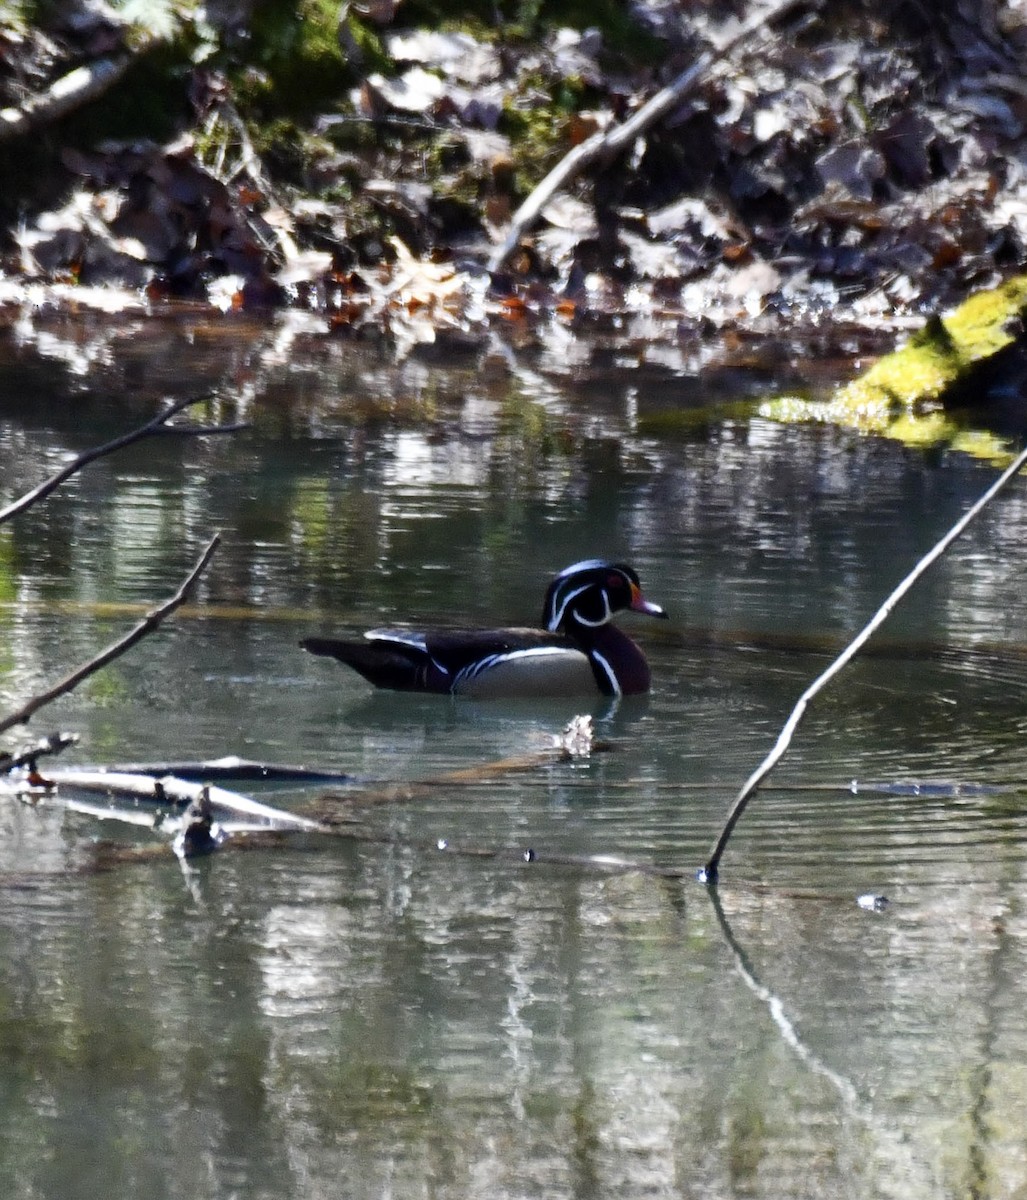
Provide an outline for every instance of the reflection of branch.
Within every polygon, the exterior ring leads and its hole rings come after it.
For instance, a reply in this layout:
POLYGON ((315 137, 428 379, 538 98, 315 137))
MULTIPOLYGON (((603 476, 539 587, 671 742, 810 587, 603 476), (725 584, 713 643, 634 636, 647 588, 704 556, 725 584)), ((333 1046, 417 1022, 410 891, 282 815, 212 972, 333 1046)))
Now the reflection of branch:
POLYGON ((708 894, 722 935, 735 960, 736 967, 748 987, 767 1008, 784 1041, 792 1048, 805 1065, 817 1074, 823 1076, 835 1087, 847 1109, 855 1113, 863 1107, 855 1087, 852 1082, 828 1066, 804 1043, 786 1012, 782 1001, 758 979, 744 951, 735 938, 722 907, 717 888, 711 887, 708 894))
POLYGON ((71 691, 82 681, 120 656, 154 630, 188 598, 189 593, 208 564, 220 541, 220 535, 216 534, 210 541, 190 573, 173 596, 163 604, 150 612, 127 635, 110 645, 98 655, 72 672, 45 692, 30 699, 21 709, 0 720, 0 733, 25 722, 40 708, 71 691))
POLYGON ((903 1160, 911 1175, 924 1173, 924 1165, 916 1159, 899 1126, 876 1117, 869 1103, 862 1099, 852 1081, 829 1066, 806 1045, 787 1012, 783 1001, 759 980, 745 952, 735 938, 721 905, 717 886, 708 889, 712 907, 723 938, 735 961, 735 966, 748 988, 766 1007, 783 1040, 809 1070, 828 1081, 836 1090, 846 1112, 860 1120, 891 1148, 893 1164, 903 1160))
POLYGON ((850 662, 927 569, 937 561, 983 510, 1016 476, 1027 463, 1026 448, 980 497, 896 586, 860 632, 823 672, 803 692, 781 731, 773 748, 745 783, 737 796, 705 866, 700 869, 699 876, 703 882, 715 883, 718 875, 719 862, 735 826, 763 780, 784 755, 811 699, 850 662))
POLYGON ((171 404, 149 422, 102 445, 93 448, 79 456, 47 480, 0 511, 0 525, 48 496, 70 477, 92 462, 147 437, 160 434, 173 434, 198 436, 226 432, 235 432, 240 426, 208 426, 166 427, 166 422, 180 411, 210 397, 200 396, 182 399, 171 404))

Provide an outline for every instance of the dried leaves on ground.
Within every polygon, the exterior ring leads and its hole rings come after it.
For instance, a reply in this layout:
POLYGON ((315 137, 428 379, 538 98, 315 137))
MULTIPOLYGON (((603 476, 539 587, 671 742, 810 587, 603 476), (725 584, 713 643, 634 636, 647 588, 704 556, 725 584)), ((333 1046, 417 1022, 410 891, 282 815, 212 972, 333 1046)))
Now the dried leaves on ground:
MULTIPOLYGON (((620 28, 548 26, 545 3, 532 36, 504 24, 429 25, 422 6, 395 1, 338 7, 337 88, 290 126, 289 154, 277 144, 262 107, 242 83, 258 66, 239 60, 255 14, 211 7, 207 24, 187 5, 168 5, 195 48, 182 84, 184 117, 173 139, 86 143, 53 125, 59 203, 12 219, 5 235, 0 303, 26 299, 28 284, 117 285, 154 306, 185 299, 225 310, 297 306, 319 315, 332 331, 392 338, 399 345, 472 342, 493 321, 609 321, 677 334, 742 326, 845 321, 885 327, 952 303, 1023 268, 1027 258, 1027 91, 1019 71, 1027 45, 1027 9, 1015 0, 947 0, 930 8, 897 0, 792 6, 787 16, 715 61, 678 105, 619 155, 559 192, 497 271, 483 269, 518 205, 551 166, 586 137, 620 123, 704 49, 716 46, 759 7, 697 0, 637 0, 628 7, 633 43, 620 28)), ((95 0, 78 0, 51 29, 13 25, 0 35, 0 86, 9 114, 21 111, 77 67, 139 46, 141 31, 95 0)))

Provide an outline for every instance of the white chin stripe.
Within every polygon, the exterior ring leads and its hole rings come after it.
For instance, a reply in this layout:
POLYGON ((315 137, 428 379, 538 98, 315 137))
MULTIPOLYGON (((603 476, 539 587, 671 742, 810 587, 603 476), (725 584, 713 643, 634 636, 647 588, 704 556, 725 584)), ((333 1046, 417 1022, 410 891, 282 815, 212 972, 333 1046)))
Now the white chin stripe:
POLYGON ((607 623, 612 618, 612 611, 610 607, 609 598, 605 589, 601 589, 605 610, 605 614, 597 620, 594 621, 586 619, 576 612, 574 613, 575 619, 580 624, 591 627, 598 627, 607 623))
MULTIPOLYGON (((567 611, 578 597, 594 588, 596 584, 585 584, 575 589, 567 595, 551 618, 548 627, 551 632, 557 630, 565 619, 567 611)), ((591 627, 598 627, 608 622, 612 616, 609 598, 605 588, 599 588, 603 599, 605 614, 597 620, 588 620, 575 611, 574 618, 580 624, 591 627)))

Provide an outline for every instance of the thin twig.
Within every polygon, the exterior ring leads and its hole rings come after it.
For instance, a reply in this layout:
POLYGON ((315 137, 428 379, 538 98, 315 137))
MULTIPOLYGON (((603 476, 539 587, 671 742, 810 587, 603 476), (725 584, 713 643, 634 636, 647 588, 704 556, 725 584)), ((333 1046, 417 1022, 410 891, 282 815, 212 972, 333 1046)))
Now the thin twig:
POLYGON ((193 587, 206 567, 220 542, 220 534, 215 534, 178 590, 169 600, 152 611, 124 637, 113 643, 92 659, 77 668, 60 681, 42 693, 32 698, 21 708, 0 721, 0 733, 27 721, 39 709, 71 691, 82 681, 122 655, 138 642, 158 628, 163 621, 184 603, 193 587))
POLYGON ((745 783, 734 802, 721 833, 713 847, 709 859, 699 873, 700 881, 713 884, 717 881, 719 862, 734 828, 762 781, 784 755, 811 699, 850 662, 927 569, 937 561, 978 515, 1015 477, 1027 463, 1026 448, 992 485, 913 568, 891 593, 862 630, 820 676, 803 692, 783 728, 774 747, 745 783))
POLYGON ((106 443, 84 452, 48 479, 0 511, 0 525, 47 497, 69 478, 90 463, 147 437, 159 434, 187 434, 198 436, 224 432, 235 432, 240 426, 197 426, 169 429, 165 427, 167 421, 182 410, 210 398, 210 393, 202 396, 185 398, 172 403, 149 422, 106 443))
POLYGON ((151 431, 154 436, 169 437, 195 437, 216 436, 241 432, 252 428, 252 422, 243 421, 214 425, 194 425, 162 426, 151 431))
POLYGON ((574 148, 544 177, 514 214, 506 237, 490 258, 487 268, 493 272, 500 270, 528 228, 533 225, 553 196, 593 162, 610 160, 630 148, 638 137, 679 104, 682 98, 709 69, 738 45, 762 28, 776 21, 800 5, 808 6, 810 0, 784 0, 773 8, 759 12, 743 23, 720 45, 703 53, 696 61, 656 94, 621 125, 594 135, 574 148))

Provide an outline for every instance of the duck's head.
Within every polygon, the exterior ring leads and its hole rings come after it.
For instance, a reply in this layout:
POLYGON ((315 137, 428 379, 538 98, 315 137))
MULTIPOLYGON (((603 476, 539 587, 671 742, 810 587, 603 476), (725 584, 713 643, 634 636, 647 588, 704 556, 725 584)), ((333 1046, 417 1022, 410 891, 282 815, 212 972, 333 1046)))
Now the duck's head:
POLYGON ((567 567, 554 578, 547 591, 543 607, 542 624, 550 632, 565 631, 574 625, 594 628, 603 625, 618 611, 627 609, 666 619, 667 614, 663 608, 647 600, 642 593, 638 576, 634 569, 624 564, 595 559, 583 561, 567 567))

